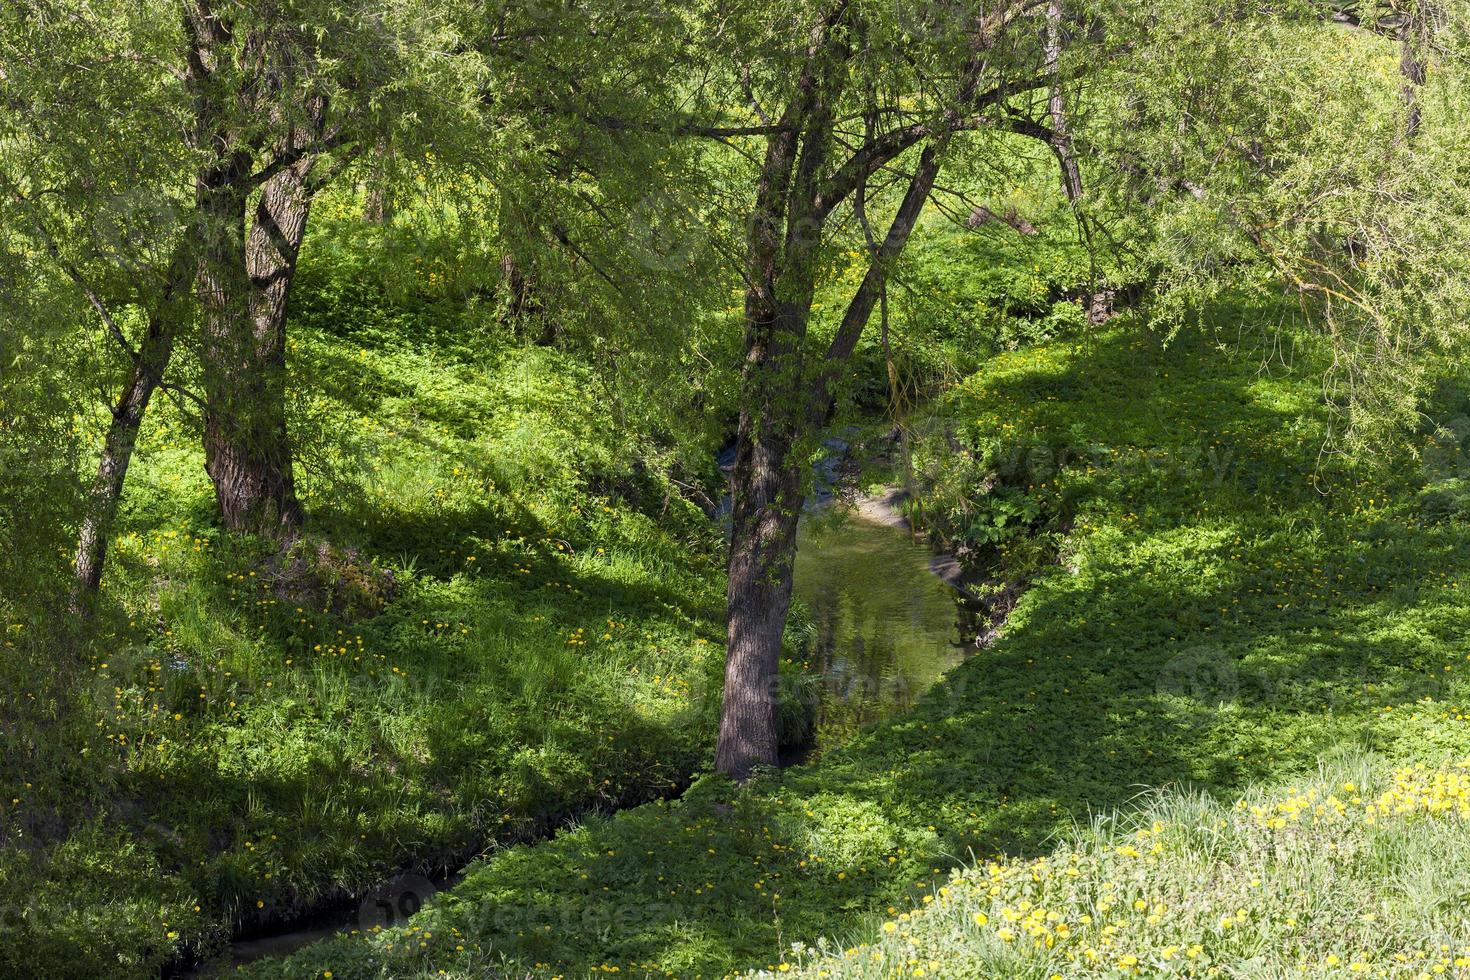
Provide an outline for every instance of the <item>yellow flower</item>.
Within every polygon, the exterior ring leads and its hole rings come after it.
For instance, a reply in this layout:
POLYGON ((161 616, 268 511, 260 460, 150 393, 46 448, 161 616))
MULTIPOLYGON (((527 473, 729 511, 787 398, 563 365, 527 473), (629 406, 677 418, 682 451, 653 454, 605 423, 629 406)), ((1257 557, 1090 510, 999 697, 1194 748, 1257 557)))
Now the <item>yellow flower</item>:
POLYGON ((987 924, 989 920, 988 915, 982 912, 976 912, 973 917, 975 923, 982 926, 987 924))

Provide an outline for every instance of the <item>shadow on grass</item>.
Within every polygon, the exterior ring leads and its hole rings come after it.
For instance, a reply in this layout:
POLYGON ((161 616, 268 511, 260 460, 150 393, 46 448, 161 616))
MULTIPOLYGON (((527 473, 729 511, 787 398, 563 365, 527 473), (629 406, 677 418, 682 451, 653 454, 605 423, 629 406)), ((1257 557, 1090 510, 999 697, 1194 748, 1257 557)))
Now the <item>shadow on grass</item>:
POLYGON ((551 534, 530 509, 503 498, 492 505, 445 506, 432 513, 326 505, 312 512, 311 534, 347 543, 363 561, 413 568, 381 613, 358 621, 278 595, 268 571, 271 545, 223 540, 206 557, 163 558, 135 551, 116 556, 123 577, 149 584, 155 615, 130 632, 121 606, 106 616, 135 646, 116 651, 94 687, 98 705, 122 704, 108 726, 129 735, 115 750, 124 764, 105 806, 161 864, 241 933, 258 934, 366 892, 397 872, 454 870, 482 850, 541 837, 577 817, 661 798, 682 789, 708 755, 708 719, 687 706, 652 709, 646 683, 627 667, 640 661, 642 640, 597 637, 609 614, 655 632, 673 667, 715 611, 702 588, 678 589, 636 564, 621 568, 551 534), (127 746, 172 743, 153 756, 127 746))
POLYGON ((1023 600, 1000 643, 957 668, 908 715, 878 727, 815 766, 757 780, 743 792, 710 777, 680 801, 631 810, 536 847, 508 851, 477 866, 461 886, 415 921, 416 931, 325 945, 260 969, 256 976, 307 976, 326 967, 343 977, 486 970, 506 959, 520 968, 578 976, 606 968, 707 975, 780 962, 795 939, 851 936, 880 916, 921 903, 948 867, 996 853, 1038 855, 1093 813, 1127 805, 1145 788, 1186 783, 1227 798, 1251 783, 1308 771, 1322 754, 1345 744, 1363 744, 1392 758, 1467 741, 1440 728, 1435 706, 1467 696, 1456 665, 1470 616, 1456 580, 1470 571, 1470 537, 1460 528, 1422 525, 1410 508, 1367 509, 1351 474, 1335 474, 1344 490, 1326 498, 1313 485, 1321 434, 1314 386, 1243 365, 1220 367, 1206 339, 1183 336, 1166 348, 1132 330, 1116 329, 1055 355, 1003 371, 971 394, 985 410, 958 424, 1010 423, 1009 437, 1108 450, 1072 472, 1090 524, 1067 564, 1048 573, 1023 600))

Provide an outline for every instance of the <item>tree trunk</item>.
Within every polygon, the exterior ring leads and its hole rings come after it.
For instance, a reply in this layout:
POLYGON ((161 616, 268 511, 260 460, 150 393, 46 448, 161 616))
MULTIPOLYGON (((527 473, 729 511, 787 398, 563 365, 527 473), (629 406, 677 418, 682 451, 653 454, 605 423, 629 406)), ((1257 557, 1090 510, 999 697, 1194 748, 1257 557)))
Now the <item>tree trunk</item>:
POLYGON ((89 509, 81 525, 75 565, 76 590, 72 602, 73 611, 81 615, 89 608, 89 599, 100 587, 111 533, 123 492, 126 477, 142 421, 153 394, 161 382, 172 354, 175 336, 172 323, 167 322, 164 315, 153 315, 150 319, 147 330, 123 391, 114 407, 92 491, 89 509))
POLYGON ((205 432, 206 468, 213 482, 222 522, 229 530, 289 539, 304 520, 295 490, 292 456, 285 414, 286 379, 285 334, 289 296, 309 212, 310 196, 306 181, 311 165, 310 157, 279 172, 263 184, 248 237, 244 236, 244 199, 233 179, 200 203, 210 211, 200 281, 201 302, 204 308, 204 375, 207 409, 205 432))
POLYGON ((1049 87, 1048 112, 1052 135, 1050 142, 1060 166, 1064 191, 1070 204, 1076 207, 1083 194, 1080 168, 1071 138, 1060 67, 1063 44, 1062 26, 1063 12, 1059 0, 1051 0, 1046 8, 1045 71, 1051 82, 1049 87))
POLYGON ((901 255, 941 169, 942 145, 925 147, 908 189, 814 379, 802 377, 801 346, 812 296, 814 266, 801 266, 755 281, 780 282, 797 294, 797 301, 770 303, 777 290, 752 288, 747 295, 748 330, 743 402, 732 487, 734 505, 728 588, 728 633, 724 697, 715 768, 739 780, 747 778, 755 765, 777 765, 777 702, 781 641, 789 609, 798 520, 804 501, 804 472, 791 454, 800 433, 824 424, 833 401, 833 387, 853 352, 879 296, 885 268, 901 255))
POLYGON ((721 719, 715 764, 717 770, 741 782, 759 765, 778 765, 778 710, 780 650, 791 597, 797 523, 804 500, 800 470, 790 463, 790 442, 770 430, 760 414, 747 411, 741 414, 736 464, 732 485, 734 505, 728 584, 727 658, 721 719))
MULTIPOLYGON (((721 720, 716 753, 716 770, 743 782, 757 765, 777 766, 779 734, 777 720, 780 651, 791 596, 797 524, 804 501, 804 473, 791 453, 807 412, 807 398, 801 384, 800 353, 810 302, 776 302, 773 278, 747 289, 747 358, 742 377, 742 406, 737 434, 737 452, 731 484, 733 508, 727 596, 727 657, 721 720)), ((780 266, 773 251, 762 268, 774 275, 780 266)))
POLYGON ((716 752, 716 770, 743 782, 757 765, 778 765, 777 701, 781 642, 789 607, 797 521, 803 503, 802 472, 789 456, 807 408, 801 381, 801 352, 815 285, 820 225, 812 221, 811 199, 831 125, 809 66, 799 83, 803 100, 787 112, 786 121, 810 124, 805 147, 794 126, 769 138, 748 235, 749 276, 745 299, 746 335, 736 461, 732 481, 732 534, 727 591, 727 653, 721 720, 716 752))
POLYGON ((364 220, 369 223, 381 225, 391 224, 395 210, 393 190, 390 175, 390 146, 386 140, 378 140, 374 149, 375 162, 369 170, 369 174, 364 203, 364 220))
POLYGON ((1405 108, 1404 136, 1407 141, 1413 141, 1419 133, 1422 123, 1422 112, 1419 102, 1419 92, 1425 83, 1427 76, 1425 66, 1419 55, 1420 26, 1419 22, 1420 12, 1416 5, 1406 15, 1400 30, 1400 52, 1401 98, 1405 108))
MULTIPOLYGON (((790 602, 798 520, 804 500, 805 471, 800 457, 792 454, 802 436, 821 427, 831 409, 835 387, 881 294, 886 268, 900 256, 934 185, 947 135, 927 144, 885 239, 877 249, 824 357, 815 365, 806 365, 807 327, 821 266, 822 231, 835 206, 885 162, 872 151, 878 140, 872 133, 834 179, 822 178, 834 137, 833 104, 847 82, 848 39, 840 30, 830 39, 815 31, 808 62, 796 84, 797 97, 768 141, 748 231, 745 306, 746 332, 736 464, 732 480, 734 504, 728 587, 727 657, 716 769, 741 781, 757 766, 778 764, 777 702, 781 642, 790 602)), ((974 92, 969 68, 960 87, 960 103, 969 104, 974 92)), ((827 28, 836 30, 847 8, 838 4, 827 28)))
POLYGON ((1064 45, 1063 22, 1064 11, 1060 0, 1051 0, 1047 3, 1044 52, 1045 72, 1049 79, 1048 110, 1050 133, 1048 141, 1057 160, 1064 193, 1073 212, 1081 239, 1088 249, 1091 269, 1091 292, 1084 302, 1089 322, 1101 324, 1113 316, 1113 292, 1099 285, 1089 220, 1083 209, 1084 186, 1068 117, 1061 65, 1061 59, 1064 45))

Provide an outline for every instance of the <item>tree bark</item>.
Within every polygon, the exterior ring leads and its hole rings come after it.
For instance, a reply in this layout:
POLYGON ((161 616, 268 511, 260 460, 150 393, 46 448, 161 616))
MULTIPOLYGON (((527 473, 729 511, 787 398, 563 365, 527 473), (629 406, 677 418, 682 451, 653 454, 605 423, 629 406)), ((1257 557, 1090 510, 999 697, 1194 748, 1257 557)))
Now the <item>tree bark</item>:
POLYGON ((373 153, 376 160, 370 169, 364 203, 364 221, 374 224, 386 225, 391 223, 395 212, 395 204, 392 184, 389 173, 391 148, 386 140, 379 140, 376 144, 373 153))
POLYGON ((1419 92, 1426 82, 1427 76, 1425 66, 1419 55, 1420 23, 1421 12, 1415 3, 1405 15, 1399 30, 1400 52, 1401 96, 1405 111, 1404 134, 1405 140, 1411 142, 1418 136, 1422 123, 1422 112, 1419 102, 1419 92))
POLYGON ((315 158, 309 156, 275 174, 262 186, 248 235, 244 231, 244 194, 239 189, 241 173, 231 173, 201 201, 201 210, 209 209, 208 232, 200 274, 200 300, 204 310, 203 353, 207 411, 205 426, 206 469, 213 481, 222 522, 229 530, 290 539, 304 519, 296 494, 291 446, 285 413, 286 383, 285 340, 289 298, 312 199, 307 180, 315 158))
POLYGON ((769 136, 748 234, 748 284, 745 297, 746 335, 736 462, 732 478, 733 512, 727 600, 727 654, 720 728, 716 751, 716 770, 743 782, 757 765, 778 765, 777 694, 781 640, 789 607, 797 521, 803 502, 801 474, 789 458, 805 408, 801 387, 801 350, 814 289, 820 232, 813 195, 830 131, 831 115, 824 109, 818 65, 824 40, 817 40, 798 84, 798 96, 783 117, 783 129, 769 136))
POLYGON ((741 413, 735 470, 732 485, 734 504, 727 598, 728 608, 727 661, 720 728, 715 763, 717 770, 743 782, 757 765, 778 765, 779 657, 792 589, 797 522, 804 502, 800 473, 789 462, 791 443, 757 412, 741 413))
POLYGON ((1062 27, 1063 11, 1059 0, 1051 0, 1046 7, 1045 72, 1049 79, 1048 112, 1052 135, 1050 143, 1060 166, 1064 191, 1070 204, 1076 207, 1083 195, 1083 188, 1078 160, 1072 143, 1060 68, 1063 45, 1062 27))
POLYGON ((815 267, 807 263, 790 269, 782 261, 791 249, 762 251, 759 220, 753 234, 754 254, 767 256, 763 269, 769 288, 752 287, 747 294, 747 357, 732 490, 734 505, 727 599, 728 627, 724 696, 715 769, 743 781, 757 765, 777 765, 780 646, 790 604, 798 520, 805 501, 803 465, 792 453, 799 435, 825 423, 833 401, 833 387, 849 360, 878 299, 885 268, 901 254, 938 177, 943 145, 926 147, 884 241, 874 252, 869 268, 814 379, 803 378, 801 351, 815 283, 815 267), (782 286, 796 293, 794 301, 772 301, 782 286))
POLYGON ((851 78, 847 3, 834 3, 825 22, 812 31, 806 61, 788 107, 770 131, 748 230, 745 305, 746 332, 736 464, 732 480, 734 505, 727 602, 729 612, 724 697, 716 759, 716 770, 743 781, 757 765, 777 765, 779 657, 791 594, 797 524, 804 500, 805 474, 797 445, 828 421, 835 390, 880 297, 887 268, 901 256, 935 184, 951 134, 975 125, 973 113, 1004 99, 1003 87, 976 94, 986 60, 980 48, 994 44, 996 34, 984 29, 971 33, 976 46, 957 80, 956 104, 938 121, 874 134, 871 122, 864 139, 831 174, 825 174, 829 155, 837 145, 832 108, 851 78), (807 365, 807 329, 816 287, 824 226, 838 205, 908 147, 926 144, 884 241, 871 251, 869 267, 824 355, 807 365))
POLYGON ((1073 212, 1080 236, 1088 248, 1092 275, 1091 293, 1086 300, 1086 310, 1090 323, 1103 323, 1113 315, 1113 292, 1100 287, 1092 245, 1091 226, 1083 207, 1084 186, 1068 116, 1061 64, 1064 45, 1063 26, 1064 9, 1060 0, 1048 0, 1045 13, 1044 72, 1049 80, 1048 103, 1048 116, 1050 127, 1049 143, 1058 163, 1064 193, 1073 212))
POLYGON ((296 494, 285 408, 286 383, 285 332, 288 302, 313 190, 307 182, 325 137, 326 99, 280 86, 289 85, 292 42, 283 40, 278 62, 263 59, 252 63, 243 79, 218 75, 234 44, 269 46, 277 41, 263 32, 243 41, 235 38, 233 22, 202 0, 187 5, 183 24, 188 39, 186 80, 194 98, 194 130, 189 143, 208 157, 195 179, 199 242, 196 284, 201 310, 201 358, 205 403, 204 444, 206 469, 214 486, 221 522, 229 530, 290 540, 304 520, 296 494), (283 134, 268 143, 254 129, 266 122, 283 134), (253 194, 257 201, 247 234, 246 210, 253 194), (269 149, 275 153, 268 161, 259 159, 269 149))

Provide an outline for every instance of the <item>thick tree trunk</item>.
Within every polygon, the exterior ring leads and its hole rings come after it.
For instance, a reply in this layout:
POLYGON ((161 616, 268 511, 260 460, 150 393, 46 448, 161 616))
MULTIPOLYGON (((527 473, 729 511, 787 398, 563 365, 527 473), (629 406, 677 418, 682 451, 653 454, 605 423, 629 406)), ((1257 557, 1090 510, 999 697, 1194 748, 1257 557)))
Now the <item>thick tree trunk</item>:
POLYGON ((757 765, 778 765, 778 711, 780 650, 791 597, 796 529, 803 501, 801 472, 790 461, 790 442, 769 430, 759 413, 743 412, 741 418, 733 485, 734 509, 728 585, 727 658, 720 729, 715 764, 717 770, 743 782, 757 765))
POLYGON ((222 522, 230 530, 289 539, 304 520, 295 490, 292 455, 285 413, 286 382, 285 337, 289 296, 309 212, 310 194, 305 182, 311 163, 305 160, 276 174, 262 186, 248 238, 244 234, 244 201, 232 180, 200 203, 211 211, 200 277, 200 297, 204 312, 204 375, 207 408, 205 430, 206 468, 213 482, 222 522))
MULTIPOLYGON (((768 141, 748 232, 745 352, 736 463, 732 483, 734 506, 729 570, 727 660, 716 770, 744 781, 756 766, 777 764, 779 669, 781 642, 790 602, 798 520, 804 500, 805 471, 801 459, 792 454, 801 438, 825 422, 835 387, 878 300, 887 265, 898 258, 934 185, 946 136, 926 146, 887 236, 876 252, 823 359, 813 366, 805 363, 808 322, 820 270, 823 227, 834 207, 883 163, 859 150, 841 172, 841 178, 823 179, 835 127, 831 106, 847 81, 845 34, 832 42, 815 31, 807 65, 797 83, 797 97, 768 141)), ((826 28, 836 29, 847 8, 839 4, 826 28)), ((961 103, 969 103, 974 85, 968 80, 961 85, 961 103)))
POLYGON ((126 477, 142 421, 153 394, 161 382, 172 354, 175 336, 172 325, 160 314, 151 318, 126 384, 114 407, 92 491, 88 512, 81 525, 75 565, 76 591, 72 602, 74 612, 83 613, 89 606, 89 597, 98 590, 103 574, 110 537, 122 496, 126 477))
POLYGON ((749 234, 749 283, 745 297, 746 335, 736 462, 732 480, 733 512, 727 600, 727 656, 715 769, 743 782, 757 765, 778 765, 777 704, 781 642, 790 602, 796 527, 803 500, 801 471, 789 456, 808 405, 801 383, 801 351, 815 285, 817 228, 808 226, 811 192, 831 118, 819 109, 810 72, 800 80, 806 102, 789 111, 787 121, 816 119, 818 147, 802 146, 794 127, 769 139, 749 234))
POLYGON ((775 290, 752 289, 747 298, 747 357, 744 376, 744 408, 741 414, 732 489, 734 505, 728 588, 728 631, 724 699, 716 758, 716 770, 743 781, 757 765, 777 765, 777 706, 781 641, 789 609, 798 520, 804 501, 804 472, 792 452, 799 434, 824 424, 833 400, 833 386, 850 358, 879 297, 885 268, 901 254, 936 181, 941 166, 942 146, 926 146, 901 204, 814 378, 805 378, 801 365, 801 345, 812 296, 811 270, 789 270, 766 281, 782 280, 799 295, 795 302, 770 304, 775 290))
POLYGON ((376 144, 373 152, 375 159, 374 165, 370 168, 364 203, 364 220, 369 223, 383 225, 391 223, 393 219, 395 208, 393 189, 390 177, 391 150, 386 140, 381 140, 376 144))
POLYGON ((561 326, 554 318, 543 316, 544 310, 537 296, 537 287, 535 281, 527 275, 513 252, 506 251, 501 258, 502 282, 506 291, 506 308, 500 322, 509 327, 518 339, 528 340, 539 346, 546 347, 555 345, 561 335, 561 326), (538 326, 534 336, 528 330, 534 324, 538 326))

